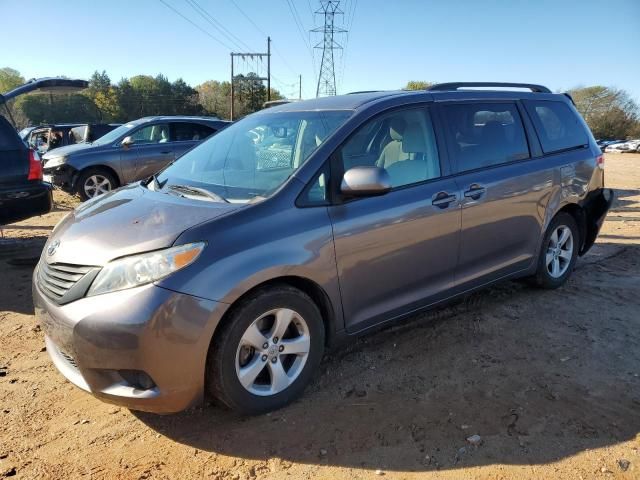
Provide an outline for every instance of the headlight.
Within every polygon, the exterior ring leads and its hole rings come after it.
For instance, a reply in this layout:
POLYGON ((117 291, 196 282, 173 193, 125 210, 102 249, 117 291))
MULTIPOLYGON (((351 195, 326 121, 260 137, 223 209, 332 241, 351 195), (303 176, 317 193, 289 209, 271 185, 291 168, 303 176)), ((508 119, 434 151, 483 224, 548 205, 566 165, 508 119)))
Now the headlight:
POLYGON ((43 167, 50 168, 56 167, 66 163, 67 161, 67 157, 63 156, 60 156, 51 158, 47 159, 44 159, 43 166, 43 167))
POLYGON ((190 264, 196 260, 205 246, 205 242, 198 242, 147 253, 125 257, 109 262, 100 272, 94 280, 86 296, 91 296, 131 288, 156 281, 190 264))

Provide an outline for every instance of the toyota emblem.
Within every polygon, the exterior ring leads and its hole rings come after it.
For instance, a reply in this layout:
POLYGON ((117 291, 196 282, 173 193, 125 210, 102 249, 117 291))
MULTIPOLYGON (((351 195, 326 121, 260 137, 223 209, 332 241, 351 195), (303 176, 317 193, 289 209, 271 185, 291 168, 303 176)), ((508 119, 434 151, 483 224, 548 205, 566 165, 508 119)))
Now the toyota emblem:
POLYGON ((58 240, 56 240, 50 244, 47 249, 47 255, 50 256, 54 255, 60 243, 60 241, 58 240))

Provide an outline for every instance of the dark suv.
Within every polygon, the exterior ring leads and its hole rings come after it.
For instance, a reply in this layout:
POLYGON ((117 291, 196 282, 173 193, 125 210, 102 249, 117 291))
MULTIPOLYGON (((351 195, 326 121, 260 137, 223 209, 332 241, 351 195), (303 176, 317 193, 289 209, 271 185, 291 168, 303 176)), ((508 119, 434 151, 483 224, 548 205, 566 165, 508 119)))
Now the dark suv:
POLYGON ((40 158, 37 152, 26 144, 16 131, 11 112, 8 102, 20 95, 32 93, 43 92, 51 94, 77 91, 86 88, 88 84, 86 81, 61 78, 43 78, 32 80, 10 91, 0 95, 0 106, 12 123, 0 115, 0 225, 16 222, 32 216, 48 213, 52 207, 51 185, 43 180, 43 172, 40 158))
POLYGON ((527 277, 538 287, 556 288, 566 283, 578 258, 591 248, 614 196, 604 190, 604 157, 569 97, 536 85, 525 85, 531 92, 461 90, 486 84, 445 84, 426 91, 371 92, 290 103, 249 115, 189 152, 147 181, 125 187, 85 204, 64 219, 53 232, 32 279, 35 310, 45 333, 47 351, 58 369, 74 384, 105 400, 143 410, 172 413, 200 401, 206 391, 240 412, 255 413, 281 407, 301 393, 318 367, 326 346, 502 280, 527 277))
POLYGON ((160 170, 198 143, 223 128, 229 123, 212 117, 159 116, 142 118, 122 125, 90 143, 72 145, 55 149, 43 156, 45 177, 55 185, 71 193, 78 193, 83 200, 103 194, 121 185, 146 178, 160 170))

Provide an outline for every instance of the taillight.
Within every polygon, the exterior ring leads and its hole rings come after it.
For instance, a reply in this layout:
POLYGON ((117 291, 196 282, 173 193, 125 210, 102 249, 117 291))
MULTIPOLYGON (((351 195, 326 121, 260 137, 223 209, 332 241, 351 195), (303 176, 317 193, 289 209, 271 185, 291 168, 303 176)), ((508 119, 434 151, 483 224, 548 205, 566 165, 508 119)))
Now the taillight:
POLYGON ((29 165, 28 180, 43 180, 43 171, 41 162, 38 154, 34 150, 30 149, 29 152, 29 165))
POLYGON ((596 164, 599 168, 604 170, 605 163, 604 160, 604 155, 599 155, 596 159, 596 164))

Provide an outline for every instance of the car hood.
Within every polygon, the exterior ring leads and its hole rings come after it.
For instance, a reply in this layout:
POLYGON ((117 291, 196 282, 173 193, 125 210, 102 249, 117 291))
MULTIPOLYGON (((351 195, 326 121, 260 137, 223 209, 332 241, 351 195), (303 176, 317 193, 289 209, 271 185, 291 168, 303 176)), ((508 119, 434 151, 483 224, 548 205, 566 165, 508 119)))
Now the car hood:
POLYGON ((80 143, 78 144, 70 145, 56 148, 49 151, 43 155, 43 159, 45 163, 50 159, 69 155, 74 153, 81 152, 87 150, 93 149, 97 149, 102 147, 102 145, 93 145, 89 143, 80 143))
POLYGON ((169 247, 186 230, 198 224, 242 208, 247 205, 191 200, 164 193, 151 191, 140 185, 136 184, 113 191, 91 200, 78 207, 61 221, 54 229, 43 251, 42 257, 49 263, 67 263, 81 265, 101 266, 113 259, 124 256, 169 247))

